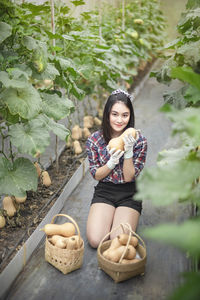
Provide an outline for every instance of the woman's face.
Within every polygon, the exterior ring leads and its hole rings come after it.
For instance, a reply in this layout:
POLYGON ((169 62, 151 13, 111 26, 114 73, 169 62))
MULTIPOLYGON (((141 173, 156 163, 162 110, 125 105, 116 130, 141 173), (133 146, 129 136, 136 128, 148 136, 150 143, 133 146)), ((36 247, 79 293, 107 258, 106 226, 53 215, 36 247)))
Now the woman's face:
POLYGON ((111 129, 112 127, 112 135, 115 136, 119 136, 123 131, 126 127, 129 121, 130 117, 130 111, 128 107, 122 102, 116 102, 112 107, 109 118, 111 129))

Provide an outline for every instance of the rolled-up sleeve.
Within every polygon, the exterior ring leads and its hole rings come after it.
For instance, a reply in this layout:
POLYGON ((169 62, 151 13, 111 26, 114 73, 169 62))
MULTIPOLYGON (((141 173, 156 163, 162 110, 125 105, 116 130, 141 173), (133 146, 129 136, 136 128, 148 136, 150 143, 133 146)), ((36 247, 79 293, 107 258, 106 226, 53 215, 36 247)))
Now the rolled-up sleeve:
POLYGON ((89 169, 91 174, 95 179, 95 175, 96 171, 100 166, 98 151, 98 148, 90 138, 88 138, 86 142, 86 149, 88 157, 89 165, 89 169))
POLYGON ((138 177, 138 176, 144 167, 145 161, 146 163, 147 149, 147 141, 145 137, 140 137, 140 138, 134 150, 134 154, 133 158, 135 170, 135 178, 138 177))

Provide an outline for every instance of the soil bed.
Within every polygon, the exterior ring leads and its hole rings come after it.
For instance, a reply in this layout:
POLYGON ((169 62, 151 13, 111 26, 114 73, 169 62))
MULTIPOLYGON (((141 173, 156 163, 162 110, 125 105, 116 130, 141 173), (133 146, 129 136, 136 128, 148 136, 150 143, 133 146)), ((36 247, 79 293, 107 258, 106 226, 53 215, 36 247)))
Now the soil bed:
MULTIPOLYGON (((57 173, 55 161, 47 170, 50 176, 52 183, 49 187, 42 186, 40 179, 38 181, 38 188, 36 192, 30 191, 27 192, 27 200, 18 207, 17 214, 11 218, 6 217, 6 227, 1 229, 0 244, 0 274, 17 252, 43 219, 58 198, 66 184, 80 165, 86 156, 85 145, 85 139, 80 140, 83 151, 79 156, 75 156, 73 150, 69 148, 65 149, 59 158, 59 170, 57 173)), ((97 129, 93 127, 93 131, 97 129)))
MULTIPOLYGON (((16 216, 6 219, 6 225, 0 232, 0 274, 23 245, 24 243, 38 226, 55 202, 61 193, 67 183, 86 157, 85 142, 87 141, 83 138, 80 142, 83 151, 79 156, 75 156, 73 150, 70 148, 65 148, 59 158, 59 170, 57 173, 55 161, 47 170, 50 176, 52 183, 49 187, 44 187, 38 179, 38 188, 36 192, 31 191, 27 192, 27 199, 18 209, 16 216)), ((146 64, 144 68, 140 69, 137 76, 133 78, 133 83, 129 89, 129 93, 133 92, 135 87, 140 83, 142 79, 149 71, 154 61, 154 58, 152 61, 146 64)), ((99 127, 94 127, 89 131, 93 132, 96 131, 99 127)))

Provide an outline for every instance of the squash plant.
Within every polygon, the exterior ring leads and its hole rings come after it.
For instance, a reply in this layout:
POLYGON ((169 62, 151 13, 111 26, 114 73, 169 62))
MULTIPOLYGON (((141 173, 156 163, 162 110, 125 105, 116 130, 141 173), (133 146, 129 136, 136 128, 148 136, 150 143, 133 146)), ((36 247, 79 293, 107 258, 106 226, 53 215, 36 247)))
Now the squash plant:
MULTIPOLYGON (((0 179, 1 194, 10 194, 23 197, 27 190, 37 188, 37 177, 32 161, 44 153, 50 141, 50 133, 52 132, 60 138, 65 140, 69 134, 69 129, 59 123, 60 120, 70 115, 75 109, 75 105, 68 98, 81 100, 85 96, 112 90, 126 82, 130 81, 135 74, 139 59, 149 59, 152 50, 143 43, 138 44, 129 33, 133 26, 137 26, 132 23, 131 2, 124 8, 124 27, 117 23, 120 18, 117 9, 111 14, 104 11, 101 26, 102 32, 99 36, 99 11, 81 13, 80 18, 75 19, 69 7, 62 1, 55 1, 55 31, 52 33, 51 22, 51 8, 48 1, 40 5, 24 2, 18 5, 10 1, 0 0, 1 9, 0 16, 0 60, 1 64, 0 77, 0 110, 1 122, 0 129, 2 142, 0 164, 1 168, 0 179), (113 42, 108 32, 112 28, 113 37, 120 34, 123 40, 113 42)), ((139 6, 135 6, 136 17, 142 14, 144 20, 153 19, 156 11, 156 18, 162 18, 157 6, 153 4, 148 8, 153 12, 150 16, 149 11, 142 9, 151 1, 143 0, 139 6)), ((141 28, 141 34, 148 34, 149 26, 141 28)), ((75 7, 84 3, 84 1, 70 1, 75 7)), ((161 42, 162 38, 158 41, 154 40, 155 44, 161 42)))
POLYGON ((53 80, 60 75, 59 71, 50 59, 49 48, 43 29, 37 21, 38 15, 48 11, 49 7, 45 5, 37 7, 31 4, 31 11, 26 7, 16 5, 10 1, 1 0, 0 25, 0 58, 1 62, 0 81, 0 111, 1 121, 0 125, 1 139, 2 144, 1 148, 0 167, 0 188, 1 194, 6 194, 21 197, 25 196, 27 190, 37 190, 37 174, 31 158, 37 157, 44 152, 50 141, 50 132, 52 132, 65 141, 70 131, 64 126, 57 122, 71 113, 74 109, 73 103, 53 84, 53 80), (31 27, 29 23, 36 21, 31 27))
POLYGON ((154 204, 161 206, 167 205, 177 202, 194 207, 194 215, 180 224, 163 224, 145 230, 144 234, 150 238, 159 240, 177 247, 189 255, 193 263, 193 271, 185 273, 183 283, 169 298, 175 300, 180 299, 184 300, 189 299, 193 300, 198 299, 200 293, 199 282, 200 278, 199 269, 200 250, 199 241, 199 233, 200 219, 199 215, 200 197, 200 67, 200 5, 200 1, 189 0, 186 6, 186 10, 182 15, 177 27, 180 35, 176 40, 168 44, 164 49, 173 49, 171 56, 167 59, 162 67, 159 71, 153 73, 152 76, 156 76, 158 81, 169 84, 174 79, 179 79, 183 84, 181 88, 176 91, 163 95, 166 102, 162 110, 172 122, 172 134, 179 137, 181 145, 175 149, 165 150, 159 153, 157 167, 146 169, 139 180, 138 190, 139 188, 138 199, 151 199, 154 204))

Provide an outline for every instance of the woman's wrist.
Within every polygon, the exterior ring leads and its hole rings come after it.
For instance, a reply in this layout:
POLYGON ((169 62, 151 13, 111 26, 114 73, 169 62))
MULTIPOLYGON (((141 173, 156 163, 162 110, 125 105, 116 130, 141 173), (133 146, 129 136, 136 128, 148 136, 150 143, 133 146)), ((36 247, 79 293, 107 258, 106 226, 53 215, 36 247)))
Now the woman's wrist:
POLYGON ((109 169, 112 170, 113 170, 116 164, 114 164, 110 159, 106 164, 109 169))
POLYGON ((124 153, 124 159, 128 159, 133 157, 133 150, 131 149, 127 151, 124 153))

